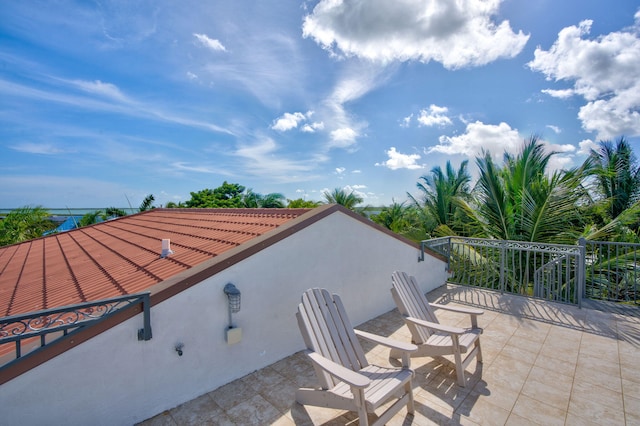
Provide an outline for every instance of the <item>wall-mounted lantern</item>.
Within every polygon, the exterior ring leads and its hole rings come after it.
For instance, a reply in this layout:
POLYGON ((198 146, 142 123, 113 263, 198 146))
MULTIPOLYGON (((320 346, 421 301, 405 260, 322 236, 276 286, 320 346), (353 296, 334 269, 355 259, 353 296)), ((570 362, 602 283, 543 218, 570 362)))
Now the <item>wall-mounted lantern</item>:
POLYGON ((228 344, 233 344, 237 343, 241 340, 242 334, 241 328, 234 326, 232 320, 232 314, 240 311, 241 303, 241 293, 233 283, 227 283, 223 290, 228 299, 228 326, 226 330, 226 339, 228 344))

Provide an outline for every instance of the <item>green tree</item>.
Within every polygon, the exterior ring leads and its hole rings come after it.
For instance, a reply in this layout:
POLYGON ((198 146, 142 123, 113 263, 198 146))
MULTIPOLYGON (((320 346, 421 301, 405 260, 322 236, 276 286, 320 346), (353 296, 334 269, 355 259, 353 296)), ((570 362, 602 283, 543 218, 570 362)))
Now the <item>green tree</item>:
POLYGON ((221 186, 214 189, 206 189, 196 192, 190 192, 191 199, 185 202, 186 207, 193 208, 236 208, 243 207, 243 193, 245 187, 236 183, 231 184, 225 181, 221 186))
POLYGON ((141 212, 155 208, 153 205, 154 200, 155 202, 155 196, 154 198, 153 194, 148 194, 143 200, 140 206, 139 207, 138 211, 141 212))
POLYGON ((416 185, 423 195, 417 199, 410 194, 408 196, 420 210, 423 215, 423 219, 427 225, 439 235, 464 235, 462 223, 463 217, 460 213, 460 200, 468 201, 470 197, 470 184, 471 178, 467 170, 468 161, 464 160, 456 172, 448 160, 446 164, 446 173, 438 166, 432 168, 430 176, 425 175, 420 177, 420 181, 416 185))
POLYGON ((414 205, 406 205, 407 202, 399 203, 394 200, 391 205, 382 207, 379 213, 371 216, 371 220, 396 233, 404 236, 415 241, 419 241, 426 238, 426 233, 419 212, 419 208, 414 205))
POLYGON ((602 220, 606 223, 614 219, 640 199, 640 168, 629 144, 625 138, 621 137, 615 144, 610 141, 601 141, 598 148, 590 151, 590 160, 593 165, 589 173, 595 178, 595 197, 598 202, 602 203, 603 209, 607 216, 602 220))
POLYGON ((31 207, 27 206, 10 211, 3 220, 0 220, 0 246, 9 245, 41 237, 44 232, 55 229, 55 224, 50 219, 50 213, 41 206, 31 207))
POLYGON ((127 213, 122 209, 114 207, 109 207, 105 209, 105 219, 107 218, 122 217, 127 215, 127 213))
MULTIPOLYGON (((481 175, 474 191, 477 198, 478 208, 474 219, 484 228, 484 236, 499 239, 574 244, 583 225, 578 207, 585 194, 582 185, 584 169, 574 169, 566 171, 555 171, 550 176, 547 172, 548 161, 556 153, 544 153, 544 147, 534 135, 525 143, 521 152, 516 156, 505 153, 503 168, 497 167, 488 151, 484 153, 484 157, 476 159, 481 175)), ((474 215, 473 209, 465 209, 469 215, 474 215)))
POLYGON ((335 188, 332 192, 326 191, 323 194, 327 203, 332 204, 338 204, 343 206, 351 210, 356 210, 356 206, 363 201, 363 198, 359 196, 353 191, 347 192, 345 189, 335 188))
POLYGON ((100 210, 96 210, 98 211, 91 212, 84 214, 78 222, 77 226, 82 227, 98 223, 106 219, 105 214, 100 210))
POLYGON ((253 208, 282 208, 285 206, 284 202, 285 198, 283 194, 277 193, 272 193, 264 195, 255 192, 254 193, 252 189, 248 189, 243 195, 242 200, 244 207, 253 208))
POLYGON ((317 207, 322 204, 321 202, 317 201, 303 200, 305 199, 300 198, 293 200, 287 199, 287 208, 313 208, 317 207))

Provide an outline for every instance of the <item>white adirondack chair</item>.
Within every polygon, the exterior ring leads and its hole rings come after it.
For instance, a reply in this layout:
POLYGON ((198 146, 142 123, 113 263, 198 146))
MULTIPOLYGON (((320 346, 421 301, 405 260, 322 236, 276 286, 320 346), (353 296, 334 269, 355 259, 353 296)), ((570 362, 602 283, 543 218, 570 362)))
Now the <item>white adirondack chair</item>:
POLYGON ((301 333, 307 348, 307 354, 313 363, 320 386, 316 388, 301 388, 297 390, 296 401, 301 404, 353 411, 358 413, 360 426, 368 426, 368 413, 372 413, 391 399, 398 399, 388 409, 378 416, 373 425, 382 425, 389 421, 405 404, 409 413, 414 411, 412 380, 414 373, 410 368, 410 357, 408 353, 417 349, 415 345, 396 341, 354 329, 350 323, 340 297, 325 290, 316 288, 304 292, 296 315, 301 333), (390 347, 402 354, 403 368, 384 367, 368 364, 357 336, 390 347))
MULTIPOLYGON (((479 309, 457 307, 439 304, 429 303, 424 294, 420 289, 414 277, 404 272, 395 271, 392 275, 392 291, 393 298, 411 333, 413 342, 418 346, 418 350, 410 355, 435 357, 445 355, 454 355, 458 383, 461 387, 466 387, 465 374, 465 369, 476 355, 478 364, 482 362, 482 356, 479 336, 483 331, 477 326, 477 316, 482 315, 483 311, 479 309), (447 326, 439 323, 434 310, 441 309, 469 315, 471 320, 471 328, 463 328, 447 326), (463 354, 467 354, 463 359, 463 354)), ((398 359, 401 354, 392 350, 390 357, 398 359)))

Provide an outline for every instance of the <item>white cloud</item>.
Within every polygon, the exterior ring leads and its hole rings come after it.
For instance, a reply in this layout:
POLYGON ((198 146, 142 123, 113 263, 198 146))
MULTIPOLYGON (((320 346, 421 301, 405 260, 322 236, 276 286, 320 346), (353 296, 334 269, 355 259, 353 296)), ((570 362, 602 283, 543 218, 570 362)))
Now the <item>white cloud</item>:
POLYGON ((589 155, 591 150, 594 149, 594 150, 598 148, 598 144, 597 144, 593 141, 590 139, 586 139, 578 143, 579 147, 578 152, 579 154, 588 155, 589 155))
POLYGON ((52 155, 62 153, 66 151, 48 143, 31 143, 27 142, 16 145, 10 146, 11 149, 21 152, 32 154, 52 155))
POLYGON ((286 113, 282 116, 276 120, 272 126, 272 129, 280 131, 285 131, 290 130, 297 127, 299 123, 305 119, 305 115, 299 112, 292 113, 286 113))
POLYGON ((554 133, 558 134, 562 132, 562 129, 560 127, 553 125, 546 125, 547 128, 551 129, 554 133))
POLYGON ((637 77, 640 73, 640 13, 635 13, 636 27, 630 28, 600 36, 594 40, 584 39, 591 31, 592 20, 581 21, 578 26, 566 27, 559 32, 557 39, 549 50, 543 50, 540 46, 535 50, 534 59, 527 64, 532 70, 542 72, 548 80, 567 81, 573 84, 573 89, 557 90, 548 89, 543 92, 555 97, 565 98, 572 94, 581 95, 587 103, 581 107, 578 116, 585 130, 596 132, 599 139, 611 139, 621 135, 640 135, 640 81, 637 77))
POLYGON ((452 124, 451 119, 446 115, 448 111, 448 107, 440 107, 433 104, 427 109, 422 109, 417 119, 419 125, 424 126, 430 127, 435 126, 443 126, 452 124))
POLYGON ((413 117, 413 113, 408 116, 403 118, 400 123, 400 127, 407 128, 410 126, 411 121, 413 117))
POLYGON ((245 173, 267 179, 273 182, 290 182, 293 180, 307 180, 311 178, 310 173, 318 164, 328 159, 322 155, 317 154, 315 155, 311 154, 309 158, 305 159, 298 158, 294 159, 287 158, 281 151, 281 147, 272 139, 268 137, 258 137, 255 142, 243 144, 232 154, 245 162, 242 168, 245 173))
POLYGON ((422 157, 418 154, 404 154, 397 152, 395 147, 391 147, 386 153, 388 157, 387 161, 383 163, 377 163, 374 165, 379 166, 386 167, 392 170, 403 169, 419 169, 424 167, 416 162, 422 157))
POLYGON ((575 91, 572 89, 552 90, 554 89, 544 89, 540 91, 553 97, 562 99, 566 99, 574 95, 575 95, 575 91))
POLYGON ((301 131, 309 133, 313 133, 319 130, 323 130, 324 128, 324 123, 322 122, 314 122, 312 123, 307 123, 302 126, 301 131))
POLYGON ((426 150, 427 154, 434 152, 438 152, 451 155, 457 154, 461 154, 471 158, 482 156, 483 149, 490 152, 494 159, 500 159, 505 151, 510 152, 516 152, 521 146, 522 140, 517 130, 513 129, 507 124, 503 122, 498 125, 485 124, 479 121, 467 124, 465 133, 458 136, 440 136, 439 140, 439 144, 426 150))
POLYGON ((82 90, 89 93, 96 94, 109 98, 124 102, 130 102, 127 98, 120 90, 116 85, 110 83, 106 83, 99 80, 91 81, 78 80, 71 81, 69 82, 82 90))
POLYGON ((330 134, 332 143, 330 144, 334 147, 346 147, 350 146, 354 144, 358 134, 354 129, 350 128, 338 128, 340 129, 332 130, 330 134))
POLYGON ((214 51, 226 51, 225 46, 218 40, 209 38, 207 35, 194 33, 193 36, 197 38, 200 43, 206 47, 214 51))
POLYGON ((497 23, 492 20, 498 13, 501 0, 472 0, 442 1, 405 0, 400 2, 392 2, 385 0, 353 0, 349 1, 321 0, 304 19, 302 36, 311 38, 333 55, 354 56, 385 64, 395 61, 419 60, 423 62, 436 61, 442 63, 444 67, 450 69, 487 64, 500 58, 511 58, 521 52, 529 37, 521 32, 513 33, 508 20, 497 23))
POLYGON ((346 170, 346 168, 342 167, 337 167, 335 170, 336 174, 341 175, 339 174, 343 174, 346 170))

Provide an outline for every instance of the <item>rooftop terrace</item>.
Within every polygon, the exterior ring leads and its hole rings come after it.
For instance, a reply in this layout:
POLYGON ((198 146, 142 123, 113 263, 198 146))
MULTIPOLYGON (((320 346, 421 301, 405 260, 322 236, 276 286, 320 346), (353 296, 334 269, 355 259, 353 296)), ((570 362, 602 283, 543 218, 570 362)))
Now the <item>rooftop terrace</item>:
MULTIPOLYGON (((639 308, 594 304, 581 308, 451 285, 441 287, 428 295, 431 301, 470 304, 487 309, 479 321, 485 332, 481 339, 484 363, 477 366, 474 360, 467 370, 467 388, 456 386, 456 375, 450 359, 414 358, 411 363, 416 373, 414 381, 415 413, 408 416, 404 408, 389 424, 394 425, 626 425, 640 424, 640 315, 639 308)), ((164 413, 142 422, 143 426, 170 425, 335 425, 358 424, 355 413, 300 405, 295 402, 295 390, 300 387, 316 385, 314 372, 309 360, 300 352, 164 413)), ((407 341, 411 337, 396 309, 356 327, 363 330, 407 341)), ((388 349, 363 343, 369 361, 388 366, 388 349)), ((458 318, 450 313, 437 311, 443 324, 466 326, 467 318, 458 318)))

